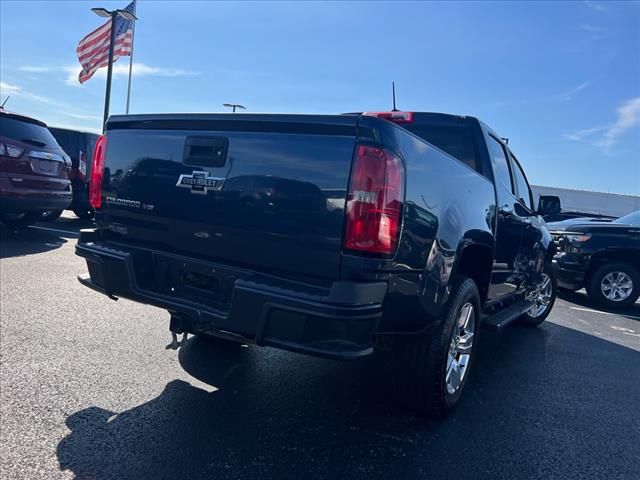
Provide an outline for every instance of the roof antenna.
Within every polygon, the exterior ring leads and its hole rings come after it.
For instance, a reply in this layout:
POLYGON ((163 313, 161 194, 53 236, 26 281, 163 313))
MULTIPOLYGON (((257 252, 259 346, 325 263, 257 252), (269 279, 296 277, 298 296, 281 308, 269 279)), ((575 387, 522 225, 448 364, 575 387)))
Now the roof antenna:
POLYGON ((392 111, 394 112, 399 111, 396 107, 396 100, 395 85, 395 81, 393 81, 392 84, 392 91, 393 103, 393 107, 392 111))
POLYGON ((5 100, 2 104, 1 106, 0 104, 0 108, 4 108, 4 107, 9 99, 10 97, 11 96, 7 96, 5 100))
POLYGON ((393 81, 392 84, 392 91, 393 107, 392 111, 394 112, 399 111, 396 107, 396 100, 395 85, 395 81, 393 81))

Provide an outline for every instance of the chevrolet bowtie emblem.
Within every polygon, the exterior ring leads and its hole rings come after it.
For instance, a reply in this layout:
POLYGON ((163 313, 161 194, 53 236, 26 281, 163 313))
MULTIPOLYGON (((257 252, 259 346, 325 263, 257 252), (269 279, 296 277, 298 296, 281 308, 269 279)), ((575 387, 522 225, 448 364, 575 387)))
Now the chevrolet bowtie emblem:
POLYGON ((199 194, 206 195, 209 190, 215 191, 221 189, 225 178, 219 177, 210 177, 208 172, 200 171, 195 171, 190 174, 181 174, 176 184, 177 187, 185 188, 189 188, 193 194, 199 194))

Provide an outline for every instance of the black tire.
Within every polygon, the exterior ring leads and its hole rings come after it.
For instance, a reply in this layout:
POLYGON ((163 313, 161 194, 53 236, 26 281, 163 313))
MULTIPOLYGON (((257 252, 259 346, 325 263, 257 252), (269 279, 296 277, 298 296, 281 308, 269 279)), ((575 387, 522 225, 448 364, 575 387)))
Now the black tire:
POLYGON ((637 269, 627 263, 621 262, 611 262, 603 265, 594 271, 589 277, 586 283, 586 289, 589 297, 593 302, 602 307, 613 309, 626 307, 634 303, 640 295, 640 275, 637 269), (616 272, 620 272, 625 274, 632 282, 632 287, 630 295, 624 299, 616 301, 608 299, 604 294, 601 286, 606 276, 616 272))
POLYGON ((62 214, 64 210, 48 210, 43 212, 42 212, 40 217, 39 220, 42 221, 48 222, 57 220, 62 214))
POLYGON ((547 263, 545 266, 544 272, 548 277, 551 288, 551 296, 545 310, 537 314, 532 310, 530 310, 521 316, 517 321, 518 325, 530 327, 535 327, 544 322, 551 312, 553 308, 557 295, 558 290, 557 277, 557 272, 553 265, 547 263))
POLYGON ((475 283, 471 279, 460 277, 455 281, 453 290, 440 326, 433 335, 410 336, 404 337, 398 335, 394 344, 394 387, 397 400, 405 407, 421 415, 436 418, 443 417, 453 410, 458 403, 472 367, 478 342, 477 338, 480 327, 480 297, 475 283), (467 364, 467 369, 455 393, 448 393, 446 379, 448 356, 461 310, 468 302, 473 306, 474 331, 470 354, 467 364))
POLYGON ((34 223, 39 220, 40 213, 37 214, 24 212, 22 213, 8 213, 0 214, 0 222, 8 226, 13 227, 24 227, 34 223))
POLYGON ((93 218, 94 216, 94 210, 91 208, 83 209, 77 208, 72 210, 74 213, 78 218, 87 220, 93 218))

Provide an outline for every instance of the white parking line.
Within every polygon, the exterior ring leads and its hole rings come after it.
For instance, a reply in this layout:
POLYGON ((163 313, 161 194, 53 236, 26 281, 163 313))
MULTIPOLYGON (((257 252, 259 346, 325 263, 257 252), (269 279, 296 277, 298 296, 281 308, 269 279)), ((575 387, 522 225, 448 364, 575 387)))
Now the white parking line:
POLYGON ((77 236, 79 235, 77 232, 62 230, 44 227, 36 226, 31 225, 33 226, 29 226, 29 228, 42 230, 49 231, 66 234, 69 235, 77 236))
POLYGON ((633 336, 640 337, 640 333, 638 333, 631 329, 623 327, 614 326, 610 326, 610 328, 611 328, 622 333, 623 334, 633 336))
POLYGON ((613 313, 590 309, 578 307, 573 307, 572 305, 571 309, 581 311, 595 313, 599 314, 615 316, 618 315, 623 315, 629 318, 640 320, 640 316, 629 315, 624 313, 613 313))

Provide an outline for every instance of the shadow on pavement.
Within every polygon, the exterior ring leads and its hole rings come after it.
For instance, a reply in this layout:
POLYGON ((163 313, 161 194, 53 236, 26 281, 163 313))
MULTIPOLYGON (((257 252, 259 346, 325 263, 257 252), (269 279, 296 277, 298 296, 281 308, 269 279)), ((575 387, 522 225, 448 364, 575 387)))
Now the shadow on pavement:
POLYGON ((579 292, 575 292, 568 290, 560 289, 558 293, 558 297, 564 300, 582 307, 601 311, 602 312, 624 316, 633 320, 640 320, 640 300, 636 301, 633 305, 620 309, 608 309, 594 304, 585 293, 579 292))
POLYGON ((78 479, 273 478, 541 478, 634 477, 638 468, 637 447, 639 383, 628 372, 640 369, 639 352, 549 322, 539 329, 509 329, 498 335, 484 332, 475 369, 460 408, 443 422, 424 421, 391 408, 388 367, 383 356, 352 363, 338 363, 273 350, 224 345, 198 338, 191 340, 179 353, 180 364, 190 375, 219 389, 210 393, 179 379, 168 383, 158 397, 119 414, 94 406, 70 415, 65 422, 71 431, 58 445, 57 454, 61 469, 72 471, 78 479))
POLYGON ((16 257, 41 253, 56 249, 60 247, 70 240, 75 238, 74 235, 65 236, 56 232, 39 230, 27 227, 15 228, 10 227, 0 224, 0 258, 16 257))
POLYGON ((74 242, 80 230, 84 228, 90 228, 95 225, 93 220, 85 220, 69 215, 50 222, 39 222, 32 226, 20 227, 10 227, 0 223, 0 258, 4 258, 29 255, 46 252, 58 248, 69 241, 74 242))

